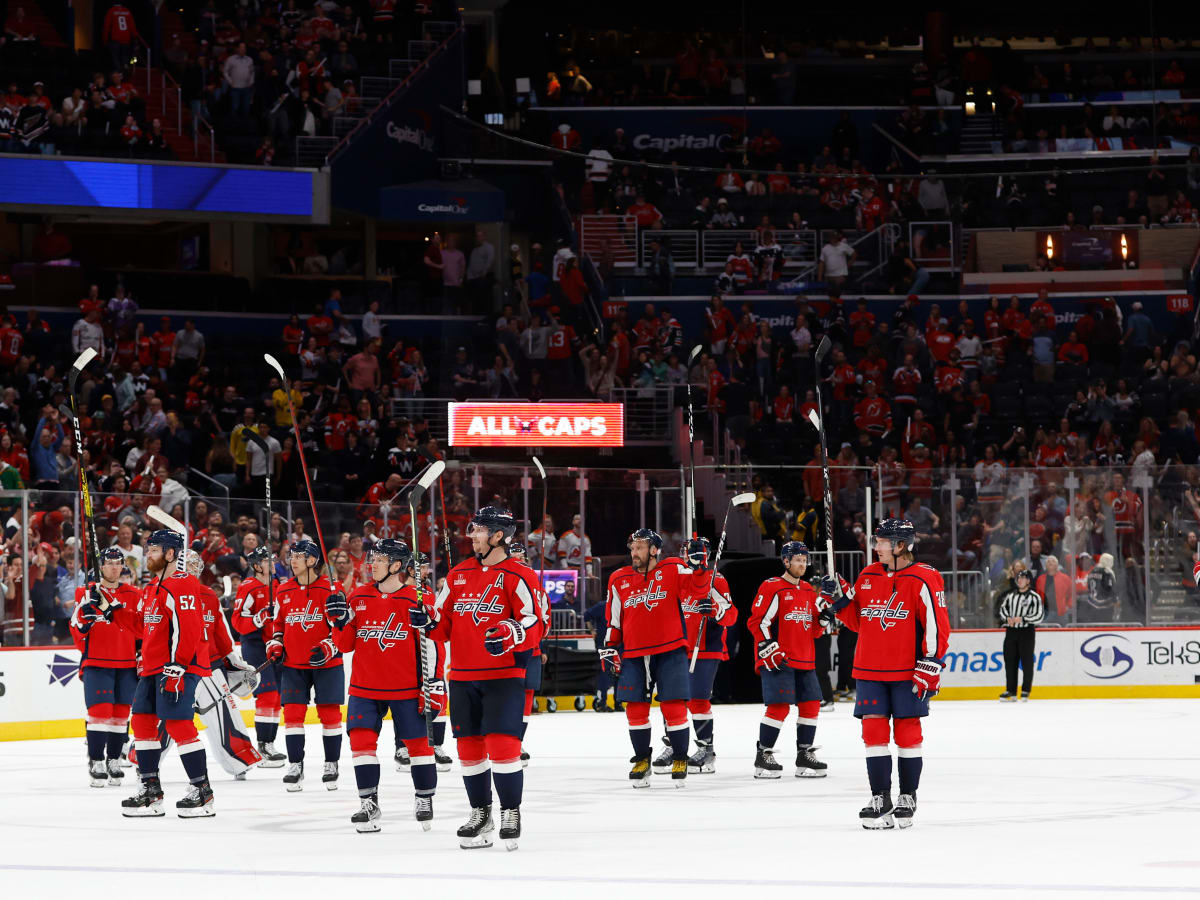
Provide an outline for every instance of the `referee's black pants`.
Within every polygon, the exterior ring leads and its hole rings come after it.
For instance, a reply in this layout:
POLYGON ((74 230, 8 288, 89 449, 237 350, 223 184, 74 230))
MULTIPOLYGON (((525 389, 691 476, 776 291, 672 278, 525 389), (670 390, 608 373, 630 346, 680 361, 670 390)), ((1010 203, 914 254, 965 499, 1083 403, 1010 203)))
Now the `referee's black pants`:
POLYGON ((1006 674, 1006 687, 1008 692, 1015 694, 1017 689, 1017 669, 1019 661, 1022 671, 1022 693, 1029 693, 1032 687, 1034 670, 1035 626, 1030 626, 1006 627, 1003 650, 1006 674))

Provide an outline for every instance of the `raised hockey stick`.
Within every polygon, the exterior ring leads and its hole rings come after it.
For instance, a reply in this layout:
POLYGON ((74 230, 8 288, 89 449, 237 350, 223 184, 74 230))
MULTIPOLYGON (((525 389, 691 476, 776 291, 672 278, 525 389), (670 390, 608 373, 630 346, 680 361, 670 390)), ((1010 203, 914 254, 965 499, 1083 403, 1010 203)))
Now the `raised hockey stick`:
MULTIPOLYGON (((83 370, 97 355, 95 350, 88 347, 77 357, 68 374, 70 412, 75 438, 81 500, 81 507, 87 539, 83 544, 84 550, 84 569, 91 569, 90 581, 99 582, 99 546, 96 532, 92 502, 83 462, 83 436, 77 408, 76 393, 76 383, 83 370)), ((102 606, 106 606, 108 601, 103 601, 102 606)))
POLYGON ((539 580, 543 591, 546 590, 544 578, 545 568, 545 522, 547 513, 548 491, 548 482, 546 472, 542 463, 537 457, 533 455, 532 460, 541 478, 543 487, 542 496, 542 514, 540 527, 542 545, 539 549, 539 557, 540 567, 539 580))
MULTIPOLYGON (((707 587, 706 596, 712 592, 718 565, 726 542, 728 518, 731 510, 736 506, 742 506, 753 502, 757 496, 752 492, 744 492, 733 496, 730 500, 725 513, 723 524, 715 556, 712 562, 712 568, 709 582, 707 587)), ((705 627, 708 617, 703 615, 698 631, 697 640, 692 652, 689 665, 689 673, 694 672, 700 649, 704 642, 705 627)))
POLYGON ((833 522, 833 504, 826 433, 824 426, 824 409, 822 403, 820 385, 820 366, 830 348, 829 336, 823 336, 814 356, 815 382, 817 404, 820 411, 810 410, 808 416, 809 420, 818 431, 820 444, 823 481, 825 525, 826 536, 827 575, 836 580, 834 563, 833 522))
MULTIPOLYGON (((446 570, 448 573, 452 565, 450 536, 448 529, 448 520, 445 496, 444 485, 439 482, 438 486, 441 502, 441 519, 443 542, 446 570)), ((431 510, 432 512, 433 500, 431 495, 431 510)))
MULTIPOLYGON (((413 543, 411 550, 414 562, 415 581, 414 585, 417 596, 417 602, 423 606, 422 592, 423 586, 420 570, 419 553, 419 532, 417 511, 422 497, 440 476, 446 467, 443 460, 436 460, 427 467, 408 496, 413 543)), ((432 726, 436 716, 431 708, 429 684, 429 671, 427 666, 426 639, 424 635, 418 635, 419 662, 421 669, 421 687, 423 703, 423 714, 426 722, 427 734, 432 745, 432 726)), ((431 515, 433 501, 431 496, 431 515)))
POLYGON ((689 375, 686 388, 687 396, 688 459, 689 469, 689 485, 685 494, 687 507, 684 511, 684 536, 690 536, 695 528, 696 513, 695 500, 694 438, 694 412, 691 387, 690 372, 693 362, 702 350, 702 346, 698 344, 691 349, 688 359, 687 368, 689 375))
POLYGON ((268 607, 273 613, 274 609, 274 597, 275 565, 271 543, 272 503, 271 493, 274 468, 274 454, 269 442, 256 432, 250 429, 244 429, 242 433, 263 452, 267 460, 267 470, 265 480, 266 532, 266 547, 268 554, 269 567, 268 580, 268 607))
POLYGON ((282 366, 277 359, 268 353, 264 353, 264 359, 279 375, 285 394, 296 440, 296 445, 314 524, 322 557, 325 562, 327 573, 332 591, 337 582, 332 564, 328 557, 311 484, 311 480, 305 458, 303 442, 291 394, 291 386, 282 366))

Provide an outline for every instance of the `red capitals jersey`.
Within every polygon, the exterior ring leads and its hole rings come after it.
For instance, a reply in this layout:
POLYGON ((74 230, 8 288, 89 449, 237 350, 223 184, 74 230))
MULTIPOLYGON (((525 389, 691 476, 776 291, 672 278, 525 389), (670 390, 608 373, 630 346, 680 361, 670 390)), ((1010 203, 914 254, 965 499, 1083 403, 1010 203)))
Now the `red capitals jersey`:
MULTIPOLYGON (((321 574, 309 587, 302 586, 293 576, 275 588, 276 611, 272 629, 274 639, 281 640, 285 648, 284 665, 291 668, 308 669, 311 652, 316 645, 331 635, 331 629, 326 617, 325 600, 333 590, 327 577, 321 574)), ((316 668, 330 668, 344 665, 340 652, 323 666, 316 668)))
POLYGON ((201 595, 205 636, 208 649, 208 661, 211 669, 219 668, 222 660, 234 650, 233 637, 216 593, 210 588, 204 585, 201 595))
POLYGON ((348 598, 354 616, 344 628, 335 629, 335 643, 345 653, 353 652, 348 695, 378 700, 399 700, 414 699, 420 695, 422 683, 419 640, 425 640, 426 677, 434 677, 439 647, 435 642, 420 637, 418 632, 409 625, 409 610, 419 604, 414 586, 405 586, 390 594, 383 593, 373 584, 358 587, 348 598))
POLYGON ((474 556, 454 566, 435 597, 433 615, 438 624, 430 636, 434 639, 449 642, 450 667, 449 679, 457 681, 489 680, 524 677, 526 661, 531 651, 539 645, 543 629, 538 613, 540 588, 531 569, 510 558, 492 566, 485 566, 474 556), (504 619, 514 619, 526 630, 524 639, 513 651, 493 657, 484 646, 485 633, 504 619))
MULTIPOLYGON (((136 663, 136 638, 133 632, 113 622, 96 621, 86 633, 79 631, 78 611, 86 595, 86 588, 80 587, 75 590, 75 610, 70 621, 70 628, 75 645, 82 655, 80 667, 113 668, 133 668, 136 663)), ((121 584, 111 591, 101 585, 100 590, 110 603, 118 603, 130 609, 136 609, 140 594, 133 586, 121 584)))
POLYGON ((176 664, 184 667, 188 673, 203 676, 210 674, 208 663, 202 604, 203 585, 194 576, 180 573, 171 576, 155 578, 143 588, 138 603, 130 607, 122 606, 113 612, 113 620, 142 640, 141 656, 138 666, 139 676, 149 676, 160 673, 165 665, 176 664))
POLYGON ((687 630, 684 620, 683 601, 689 595, 691 570, 678 558, 669 557, 645 574, 636 572, 632 566, 625 566, 614 572, 609 578, 606 611, 607 624, 606 645, 622 645, 621 656, 626 657, 639 657, 667 652, 688 645, 687 630))
POLYGON ((910 678, 919 657, 943 659, 947 651, 950 630, 942 577, 936 570, 926 564, 914 563, 893 574, 887 571, 881 563, 875 563, 862 570, 852 590, 848 592, 850 603, 838 613, 838 619, 858 633, 853 672, 854 679, 881 681, 904 681, 910 678))
POLYGON ((7 368, 13 367, 19 361, 23 344, 23 335, 15 327, 7 327, 0 330, 0 366, 7 368))
POLYGON ((270 604, 268 587, 255 577, 248 577, 240 584, 234 600, 232 619, 233 628, 242 638, 263 643, 271 638, 273 631, 273 626, 268 613, 268 619, 261 628, 254 624, 253 618, 270 604))
MULTIPOLYGON (((823 627, 818 620, 817 593, 809 583, 804 581, 794 584, 782 576, 767 579, 760 587, 751 610, 748 627, 755 644, 765 640, 775 640, 786 655, 788 668, 802 670, 815 670, 815 639, 823 633, 823 627)), ((755 671, 760 671, 763 664, 756 656, 755 671)))
POLYGON ((696 569, 682 579, 688 590, 682 602, 689 654, 699 638, 701 623, 707 618, 711 620, 704 626, 704 642, 698 654, 699 659, 725 660, 729 658, 726 642, 727 628, 735 624, 738 612, 731 600, 729 586, 724 576, 705 570, 696 569), (708 617, 698 611, 698 602, 709 593, 717 606, 717 616, 708 617))

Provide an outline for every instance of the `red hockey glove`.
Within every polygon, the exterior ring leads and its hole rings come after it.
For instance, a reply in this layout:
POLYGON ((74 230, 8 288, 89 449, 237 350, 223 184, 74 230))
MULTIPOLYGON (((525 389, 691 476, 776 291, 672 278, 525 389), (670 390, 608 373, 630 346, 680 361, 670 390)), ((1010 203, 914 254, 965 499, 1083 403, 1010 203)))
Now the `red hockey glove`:
POLYGON ((440 714, 442 710, 446 707, 447 697, 447 691, 445 682, 441 679, 430 679, 425 682, 425 691, 422 697, 427 697, 429 708, 436 714, 440 714))
POLYGON ((284 645, 278 636, 270 640, 266 645, 266 654, 268 658, 274 661, 279 661, 283 659, 284 655, 284 645))
POLYGON ((185 671, 184 667, 177 664, 169 664, 163 667, 159 680, 159 687, 160 693, 174 695, 175 699, 179 698, 183 691, 185 671))
POLYGON ((525 640, 525 630, 519 622, 511 619, 505 619, 485 632, 484 647, 491 656, 501 656, 512 651, 525 640))
POLYGON ((944 665, 934 658, 924 657, 918 659, 912 677, 913 691, 921 701, 927 697, 935 695, 940 690, 940 676, 944 665))
POLYGON ((757 647, 757 653, 765 668, 772 671, 777 671, 783 668, 787 656, 780 648, 777 641, 760 641, 757 647))
POLYGON ((611 677, 617 677, 621 670, 622 661, 619 652, 616 647, 611 646, 607 646, 600 649, 599 653, 601 666, 603 672, 611 677))
POLYGON ((711 592, 700 597, 695 601, 696 607, 696 611, 703 615, 711 617, 715 617, 719 615, 719 607, 711 592))
POLYGON ((250 615, 253 623, 257 628, 262 628, 271 617, 270 612, 270 605, 265 606, 256 613, 251 612, 254 602, 252 597, 247 597, 245 606, 246 614, 250 615))
POLYGON ((309 664, 313 667, 319 667, 323 666, 334 658, 337 653, 337 648, 331 638, 326 638, 314 646, 310 654, 309 664))

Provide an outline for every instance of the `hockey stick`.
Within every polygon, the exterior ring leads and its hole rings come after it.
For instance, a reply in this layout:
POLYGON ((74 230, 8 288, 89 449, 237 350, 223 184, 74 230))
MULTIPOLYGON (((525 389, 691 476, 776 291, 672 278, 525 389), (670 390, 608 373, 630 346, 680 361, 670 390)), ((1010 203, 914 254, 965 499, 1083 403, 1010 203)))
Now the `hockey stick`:
POLYGON ((688 372, 687 387, 687 418, 688 438, 689 488, 685 494, 687 507, 684 512, 684 530, 685 538, 691 536, 695 528, 696 511, 695 504, 694 436, 694 414, 690 376, 690 370, 694 361, 701 351, 703 347, 698 344, 693 347, 689 355, 687 367, 688 372))
MULTIPOLYGON (((754 492, 745 492, 736 495, 731 498, 727 507, 715 557, 712 563, 712 570, 705 597, 711 594, 715 580, 718 565, 726 542, 728 518, 731 510, 736 506, 742 506, 753 502, 757 498, 754 492)), ((692 652, 689 667, 689 673, 694 672, 700 649, 704 641, 705 627, 709 616, 702 616, 698 632, 697 641, 692 652)))
POLYGON ((532 460, 540 475, 543 487, 542 517, 540 526, 541 534, 541 547, 539 552, 540 570, 539 577, 543 592, 546 590, 544 578, 545 568, 545 522, 547 514, 547 502, 548 484, 546 472, 542 463, 537 457, 533 455, 532 460))
POLYGON ((325 562, 331 590, 335 590, 336 580, 332 564, 328 557, 311 484, 311 480, 305 458, 302 438, 291 394, 291 386, 282 366, 277 359, 268 353, 264 353, 264 360, 279 374, 287 400, 289 413, 292 422, 300 464, 313 517, 314 525, 322 558, 325 562))
POLYGON ((827 570, 828 577, 836 579, 834 564, 833 521, 833 504, 826 433, 824 426, 824 411, 822 403, 820 385, 820 365, 830 349, 829 336, 823 336, 814 356, 815 383, 817 403, 820 412, 809 410, 808 419, 818 431, 820 443, 823 481, 827 570))
MULTIPOLYGON (((446 571, 448 572, 452 566, 450 538, 448 528, 448 521, 445 497, 444 485, 439 482, 439 491, 441 499, 441 519, 446 571)), ((433 584, 435 584, 436 573, 432 573, 431 577, 434 579, 433 584)), ((432 512, 433 500, 431 495, 431 510, 432 512)))
MULTIPOLYGON (((83 370, 97 355, 95 350, 89 347, 80 354, 72 365, 68 377, 70 412, 75 438, 82 511, 88 541, 84 542, 84 569, 88 568, 90 559, 92 572, 90 581, 99 582, 99 548, 90 493, 83 462, 83 436, 77 408, 76 393, 76 383, 83 370)), ((106 600, 101 606, 108 605, 106 600)))
POLYGON ((266 546, 269 564, 268 583, 268 609, 274 612, 274 597, 275 565, 271 543, 272 504, 271 495, 274 455, 269 442, 255 431, 250 429, 244 429, 242 433, 263 452, 267 460, 267 470, 265 480, 265 501, 267 517, 266 538, 266 546))
MULTIPOLYGON (((420 572, 419 553, 419 533, 417 511, 422 497, 445 470, 445 461, 435 460, 427 468, 409 494, 409 504, 413 542, 411 550, 414 562, 415 586, 418 604, 424 606, 422 595, 423 584, 420 572)), ((423 703, 423 714, 426 722, 427 736, 432 744, 432 726, 436 716, 431 709, 427 657, 425 645, 427 638, 423 635, 418 635, 419 662, 421 669, 421 687, 423 703)), ((433 501, 431 494, 431 514, 433 501)))

